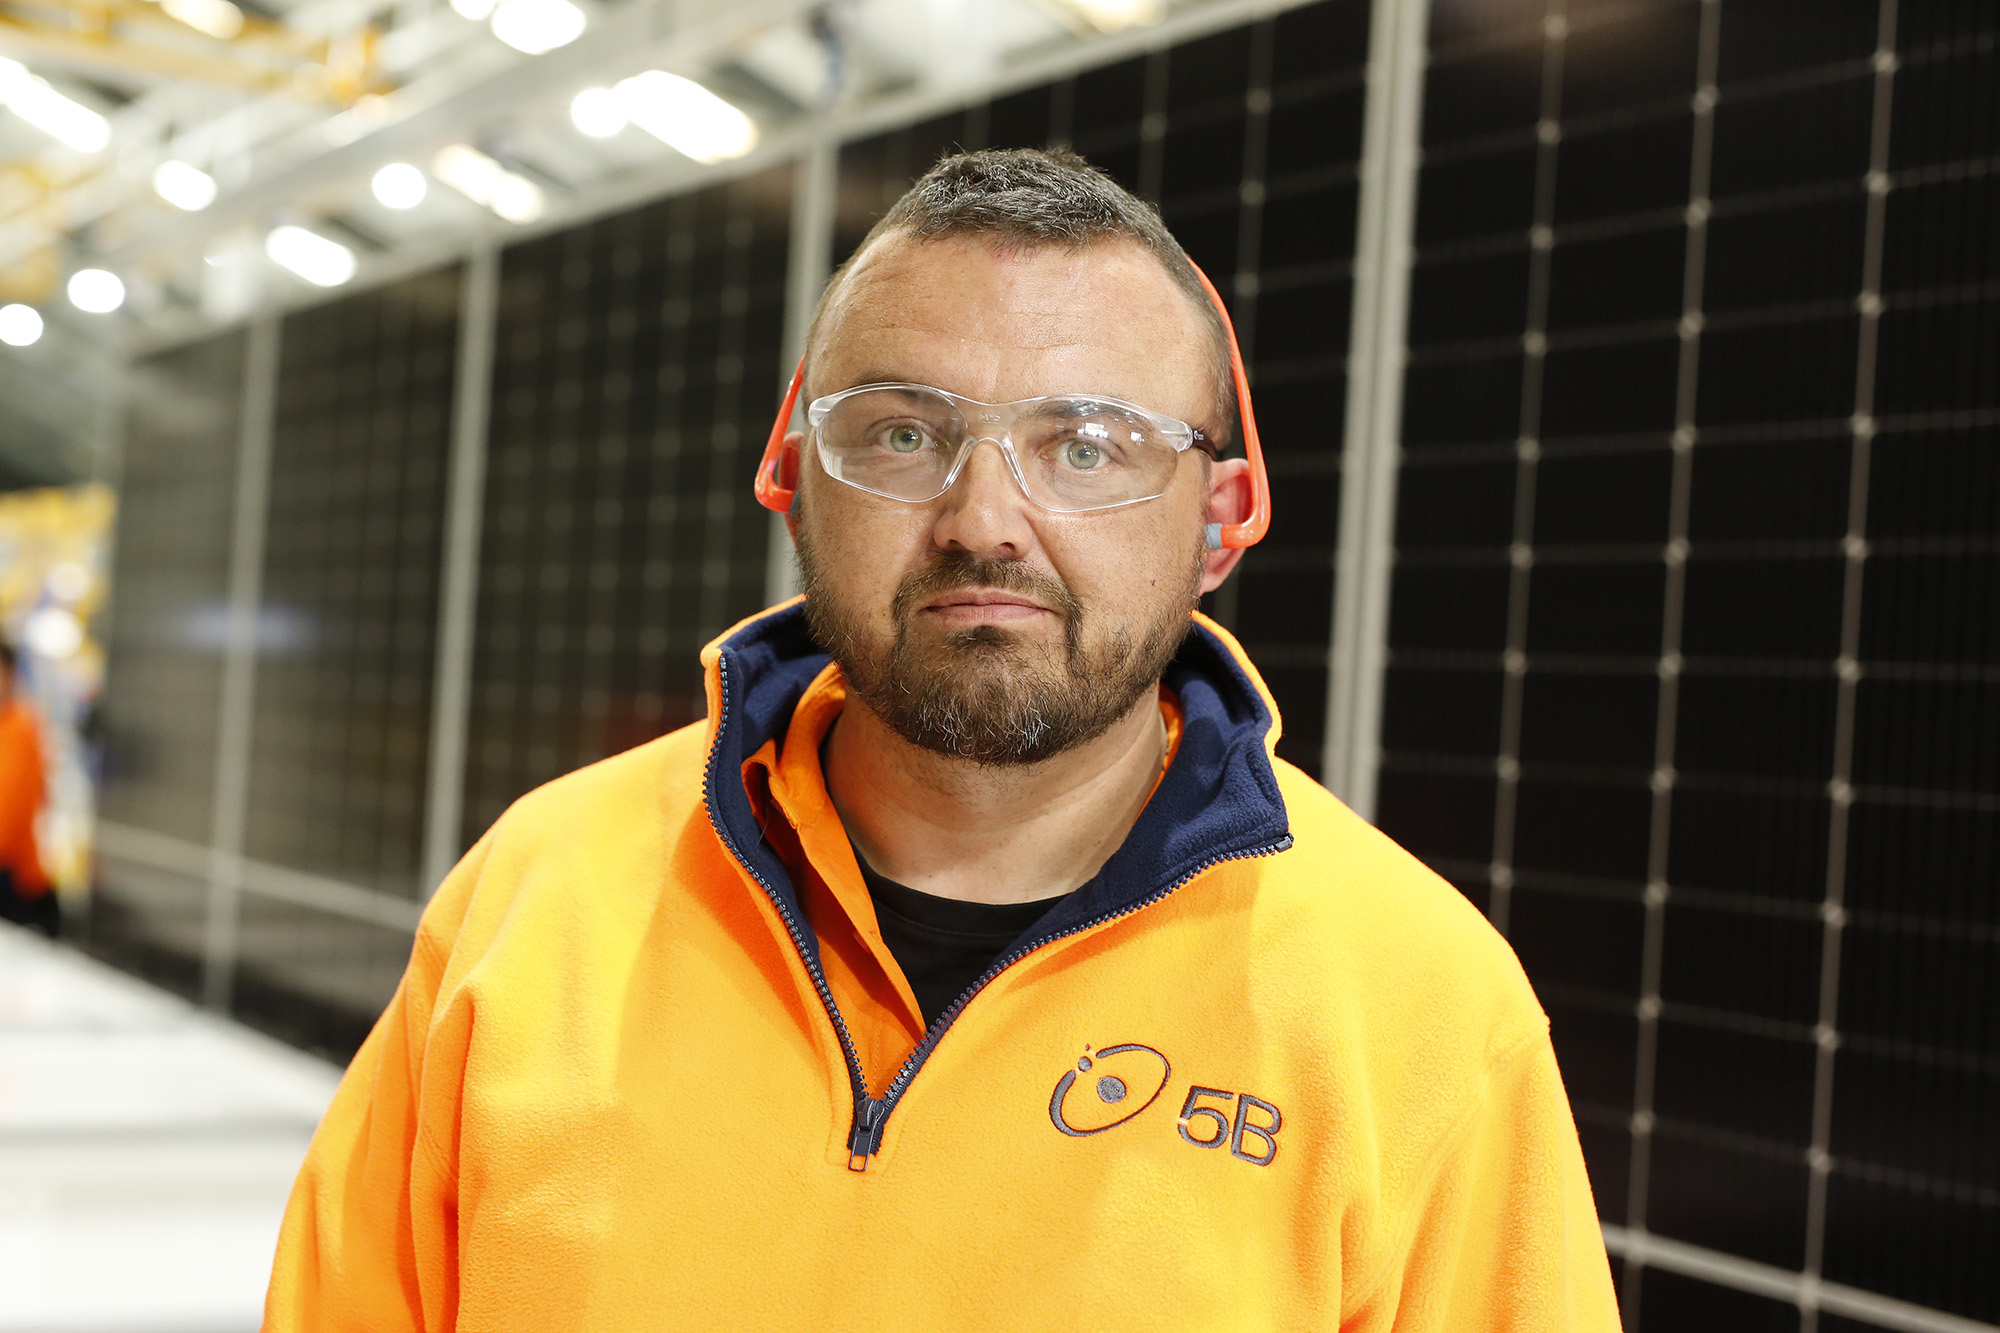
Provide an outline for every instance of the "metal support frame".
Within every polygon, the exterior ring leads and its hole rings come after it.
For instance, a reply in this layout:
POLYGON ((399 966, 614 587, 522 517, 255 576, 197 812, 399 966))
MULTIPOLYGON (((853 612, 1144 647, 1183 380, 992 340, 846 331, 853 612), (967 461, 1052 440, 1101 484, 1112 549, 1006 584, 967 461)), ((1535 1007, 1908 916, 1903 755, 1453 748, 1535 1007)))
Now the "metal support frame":
MULTIPOLYGON (((802 146, 795 170, 790 228, 781 376, 788 377, 804 350, 811 319, 832 270, 832 246, 837 196, 838 139, 823 133, 802 146)), ((795 596, 799 589, 791 539, 783 515, 770 514, 766 561, 765 602, 770 606, 795 596)))
POLYGON ((447 492, 432 700, 432 727, 421 861, 422 892, 428 899, 459 859, 478 581, 499 276, 499 250, 490 243, 469 255, 462 278, 450 473, 447 492))
MULTIPOLYGON (((238 859, 237 893, 269 899, 390 930, 415 931, 422 907, 409 899, 329 877, 244 857, 238 859)), ((209 847, 148 829, 107 821, 97 825, 97 849, 106 859, 198 880, 208 875, 214 856, 209 847)))
MULTIPOLYGON (((855 105, 840 105, 771 130, 748 155, 711 167, 671 154, 550 197, 548 210, 536 223, 505 229, 509 244, 553 234, 645 203, 753 175, 800 156, 810 143, 851 141, 949 111, 1301 7, 1312 0, 1209 0, 1146 27, 1136 27, 1009 63, 986 82, 947 86, 921 82, 855 105)), ((423 149, 472 132, 466 128, 603 69, 586 61, 572 67, 569 54, 595 37, 589 36, 530 62, 539 72, 533 81, 464 100, 446 96, 420 113, 426 123, 405 133, 403 120, 342 146, 335 156, 273 167, 285 181, 245 184, 258 193, 245 210, 232 195, 198 214, 165 220, 145 239, 124 243, 93 258, 107 268, 140 263, 155 254, 190 253, 222 229, 224 217, 245 223, 299 206, 301 190, 350 186, 388 159, 424 157, 423 149)), ((778 21, 771 12, 741 7, 722 22, 700 24, 680 35, 666 34, 639 62, 685 69, 778 21)), ((456 262, 476 246, 466 233, 409 242, 370 258, 342 294, 350 295, 456 262)), ((187 313, 130 330, 127 346, 137 355, 150 354, 208 336, 235 321, 187 313)), ((262 292, 263 308, 289 310, 317 305, 329 294, 300 284, 279 284, 262 292)))
POLYGON ((174 218, 97 252, 93 260, 109 268, 141 267, 159 255, 193 254, 232 225, 255 225, 271 214, 325 200, 365 179, 384 162, 402 159, 427 160, 435 149, 528 106, 585 85, 611 71, 635 72, 650 63, 670 69, 694 67, 700 59, 734 47, 770 27, 795 19, 810 9, 813 0, 748 0, 717 6, 690 22, 680 20, 686 0, 642 0, 606 9, 578 40, 529 60, 508 60, 495 70, 487 61, 473 60, 431 76, 404 90, 412 109, 337 146, 324 145, 297 157, 269 149, 260 150, 258 161, 272 164, 201 212, 174 218))
POLYGON ((280 323, 275 315, 264 315, 248 325, 232 524, 226 645, 220 697, 216 771, 211 828, 202 985, 203 1004, 220 1012, 229 1010, 236 962, 254 712, 258 621, 268 512, 268 487, 279 362, 280 323))
POLYGON ((1906 1333, 2000 1333, 2000 1327, 1837 1283, 1826 1283, 1809 1274, 1802 1274, 1642 1231, 1607 1223, 1602 1228, 1607 1250, 1628 1263, 1666 1270, 1724 1287, 1798 1305, 1802 1310, 1819 1311, 1906 1333))
MULTIPOLYGON (((1827 789, 1830 804, 1825 882, 1820 906, 1821 966, 1815 1041, 1814 1100, 1807 1163, 1810 1172, 1804 1262, 1805 1278, 1822 1294, 1828 1287, 1819 1279, 1825 1264, 1834 1139, 1836 1057, 1842 1041, 1839 1025, 1849 846, 1853 817, 1858 687, 1865 674, 1862 641, 1873 445, 1877 433, 1876 390, 1889 193, 1897 59, 1898 0, 1878 0, 1861 292, 1858 301, 1855 394, 1850 422, 1848 522, 1842 543, 1844 570, 1832 760, 1827 789)), ((1800 1333, 1818 1333, 1817 1315, 1809 1308, 1800 1333)), ((1844 1314, 1821 1298, 1817 1307, 1844 1314)))
MULTIPOLYGON (((1688 197, 1683 217, 1687 233, 1683 265, 1676 400, 1666 544, 1662 550, 1664 576, 1648 850, 1630 1133, 1632 1146, 1628 1162, 1627 1223, 1642 1232, 1648 1216, 1653 1159, 1666 911, 1670 896, 1669 864, 1676 783, 1677 742, 1694 452, 1699 433, 1697 421, 1713 153, 1721 13, 1718 0, 1703 0, 1699 19, 1688 197)), ((1622 1276, 1628 1309, 1638 1303, 1646 1265, 1643 1253, 1630 1259, 1622 1276)), ((1520 706, 1514 702, 1516 748, 1520 706)), ((1518 692, 1520 672, 1511 677, 1518 692)))
POLYGON ((1420 0, 1373 0, 1352 305, 1338 545, 1322 774, 1324 783, 1365 819, 1374 817, 1402 410, 1428 7, 1420 0))

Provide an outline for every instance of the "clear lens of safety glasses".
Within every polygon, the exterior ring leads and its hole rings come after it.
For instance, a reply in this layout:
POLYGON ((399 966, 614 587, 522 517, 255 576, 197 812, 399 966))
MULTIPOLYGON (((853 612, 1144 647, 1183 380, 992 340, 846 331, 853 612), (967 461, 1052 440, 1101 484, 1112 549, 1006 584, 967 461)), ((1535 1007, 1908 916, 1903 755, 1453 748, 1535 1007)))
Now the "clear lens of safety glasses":
POLYGON ((1170 485, 1179 454, 1190 446, 1196 433, 1188 424, 1115 399, 1081 396, 1053 396, 1003 404, 982 403, 926 386, 907 384, 864 385, 813 401, 806 410, 822 466, 829 476, 865 491, 916 504, 936 498, 950 487, 978 442, 989 439, 999 445, 1022 491, 1039 506, 1057 512, 1077 512, 1117 507, 1157 498, 1170 485))

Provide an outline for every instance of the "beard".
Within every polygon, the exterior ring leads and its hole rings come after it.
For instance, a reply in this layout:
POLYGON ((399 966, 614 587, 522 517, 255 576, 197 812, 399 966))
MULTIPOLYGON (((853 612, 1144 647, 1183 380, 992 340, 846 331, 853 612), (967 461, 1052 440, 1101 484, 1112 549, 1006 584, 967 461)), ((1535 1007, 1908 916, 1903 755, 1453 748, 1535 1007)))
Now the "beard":
POLYGON ((1189 614, 1197 604, 1202 563, 1198 554, 1180 595, 1139 631, 1118 630, 1093 647, 1085 647, 1086 610, 1062 582, 1019 561, 987 561, 962 552, 941 552, 902 580, 890 605, 895 637, 887 646, 869 642, 863 619, 829 592, 802 515, 796 540, 807 622, 817 642, 841 668, 849 689, 904 740, 929 751, 993 767, 1032 765, 1095 739, 1132 710, 1158 682, 1190 628, 1189 614), (919 638, 916 621, 923 605, 941 592, 975 586, 1021 594, 1052 610, 1062 622, 1063 640, 1059 651, 1001 626, 985 625, 919 638))

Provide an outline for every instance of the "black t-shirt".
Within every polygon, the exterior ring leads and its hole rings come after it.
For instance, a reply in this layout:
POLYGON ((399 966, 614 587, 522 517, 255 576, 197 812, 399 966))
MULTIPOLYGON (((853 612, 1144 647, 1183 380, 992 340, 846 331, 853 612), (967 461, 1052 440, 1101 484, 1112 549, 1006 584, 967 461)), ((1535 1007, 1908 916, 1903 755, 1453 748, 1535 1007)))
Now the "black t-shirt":
POLYGON ((887 879, 875 872, 857 852, 857 862, 874 904, 883 939, 911 985, 926 1024, 934 1023, 991 965, 998 956, 1051 908, 1058 898, 1011 904, 969 902, 927 894, 887 879))

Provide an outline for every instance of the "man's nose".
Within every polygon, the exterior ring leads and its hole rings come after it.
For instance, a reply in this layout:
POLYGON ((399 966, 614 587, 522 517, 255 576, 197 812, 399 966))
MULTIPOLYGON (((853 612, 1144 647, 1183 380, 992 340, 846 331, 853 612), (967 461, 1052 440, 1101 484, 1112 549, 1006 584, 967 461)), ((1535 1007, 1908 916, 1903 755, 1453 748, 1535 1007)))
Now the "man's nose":
POLYGON ((1028 512, 1032 505, 1021 489, 997 440, 986 438, 966 442, 968 453, 957 477, 943 496, 932 539, 940 548, 961 550, 993 558, 1018 558, 1034 541, 1028 512))

